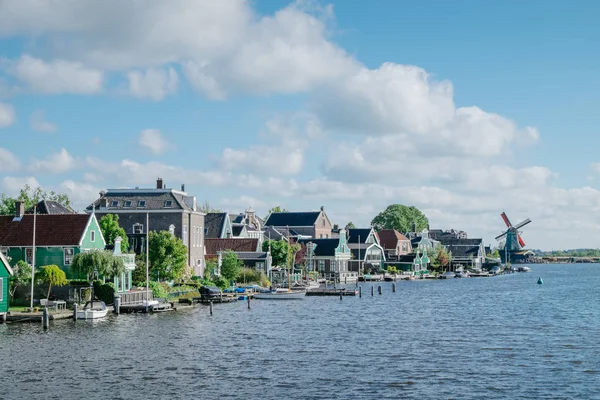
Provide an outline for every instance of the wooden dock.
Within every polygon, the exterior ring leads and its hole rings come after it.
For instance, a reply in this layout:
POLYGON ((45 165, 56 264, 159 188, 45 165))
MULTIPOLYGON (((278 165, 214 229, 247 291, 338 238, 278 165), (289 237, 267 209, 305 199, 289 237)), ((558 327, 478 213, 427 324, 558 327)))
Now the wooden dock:
POLYGON ((137 304, 121 305, 119 312, 122 313, 142 313, 153 312, 151 313, 159 312, 174 311, 175 309, 172 303, 158 303, 160 304, 155 304, 148 307, 144 304, 137 304))
MULTIPOLYGON (((237 293, 221 293, 218 295, 208 296, 204 296, 196 297, 192 298, 192 302, 195 303, 209 304, 210 303, 226 303, 238 301, 238 298, 243 294, 237 293)), ((242 295, 247 295, 246 293, 242 295)))
POLYGON ((358 294, 358 290, 354 289, 312 289, 306 292, 306 296, 340 296, 340 294, 343 296, 355 296, 358 294))
MULTIPOLYGON (((16 312, 12 311, 6 315, 6 322, 34 322, 41 323, 42 321, 43 311, 33 312, 16 312)), ((49 312, 49 320, 72 319, 73 317, 73 310, 60 310, 62 311, 49 312)))

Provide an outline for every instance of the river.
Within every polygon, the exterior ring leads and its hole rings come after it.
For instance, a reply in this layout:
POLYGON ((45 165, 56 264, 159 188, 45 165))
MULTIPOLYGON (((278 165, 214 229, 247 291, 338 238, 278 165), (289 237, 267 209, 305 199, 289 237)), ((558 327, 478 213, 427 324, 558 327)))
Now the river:
POLYGON ((369 284, 363 284, 363 297, 310 297, 296 301, 254 300, 249 311, 245 302, 215 305, 212 317, 205 305, 190 310, 150 315, 111 315, 103 321, 54 321, 47 332, 38 324, 0 324, 0 398, 11 399, 209 399, 562 399, 600 399, 600 264, 531 265, 533 272, 483 278, 398 282, 395 294, 390 283, 380 283, 384 294, 371 296, 369 284), (535 283, 542 276, 544 284, 535 283))

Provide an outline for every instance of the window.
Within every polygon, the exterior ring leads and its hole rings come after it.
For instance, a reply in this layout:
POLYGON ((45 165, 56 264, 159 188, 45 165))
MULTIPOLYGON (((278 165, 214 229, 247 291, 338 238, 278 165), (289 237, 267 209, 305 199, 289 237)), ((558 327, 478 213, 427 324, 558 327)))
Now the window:
POLYGON ((197 259, 196 261, 196 265, 201 265, 201 259, 197 259))
POLYGON ((143 225, 139 223, 137 223, 133 225, 133 233, 139 234, 143 233, 143 225))
POLYGON ((402 245, 402 252, 408 252, 408 244, 407 242, 403 242, 402 245))
POLYGON ((165 208, 171 208, 172 206, 172 200, 165 200, 164 205, 165 208))
POLYGON ((119 203, 119 202, 115 200, 111 202, 111 207, 118 207, 119 203))
POLYGON ((3 278, 0 278, 0 301, 4 300, 3 299, 3 278))
POLYGON ((325 227, 326 226, 326 222, 324 218, 322 221, 322 227, 325 227))
POLYGON ((206 235, 208 233, 208 229, 206 226, 204 229, 204 234, 206 235))
POLYGON ((325 266, 325 261, 323 260, 318 260, 318 268, 320 273, 324 272, 325 266))
POLYGON ((192 247, 196 247, 196 228, 194 225, 192 228, 192 247))
POLYGON ((95 232, 93 229, 90 233, 90 240, 91 242, 95 242, 95 232))
POLYGON ((65 248, 64 251, 64 264, 66 265, 70 265, 74 256, 74 249, 72 248, 65 248))
POLYGON ((184 244, 184 245, 188 246, 187 233, 187 225, 184 224, 183 226, 182 235, 182 240, 184 244))
POLYGON ((139 200, 137 206, 137 207, 141 208, 146 207, 146 201, 144 200, 139 200))
POLYGON ((27 248, 26 251, 26 262, 30 265, 32 265, 33 261, 33 249, 31 248, 27 248))
POLYGON ((125 201, 124 204, 124 208, 130 208, 132 203, 131 201, 125 201))

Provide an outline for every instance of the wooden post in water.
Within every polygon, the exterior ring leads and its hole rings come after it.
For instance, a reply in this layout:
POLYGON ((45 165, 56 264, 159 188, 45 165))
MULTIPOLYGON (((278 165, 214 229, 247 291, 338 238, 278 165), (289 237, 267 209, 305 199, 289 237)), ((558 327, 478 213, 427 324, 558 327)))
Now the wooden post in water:
POLYGON ((392 291, 395 292, 396 292, 396 282, 393 282, 392 285, 392 291))
POLYGON ((251 302, 250 295, 247 295, 247 305, 249 311, 251 308, 251 302))
POLYGON ((120 310, 121 296, 119 295, 115 295, 114 298, 114 312, 118 315, 120 314, 120 310))
POLYGON ((362 298, 362 286, 360 286, 358 287, 359 293, 359 298, 362 298))
POLYGON ((378 292, 380 296, 382 293, 382 288, 380 284, 378 287, 378 292))
POLYGON ((342 300, 343 293, 343 289, 340 289, 340 300, 342 300))
POLYGON ((345 285, 347 282, 347 278, 345 275, 344 280, 345 285))
POLYGON ((49 325, 49 316, 47 307, 44 307, 42 318, 43 329, 48 329, 49 325))
POLYGON ((213 302, 211 299, 209 306, 210 315, 212 316, 213 314, 213 302))
POLYGON ((373 297, 374 293, 374 286, 371 286, 371 294, 373 297))
POLYGON ((73 306, 73 318, 76 322, 77 318, 77 303, 74 303, 73 306))

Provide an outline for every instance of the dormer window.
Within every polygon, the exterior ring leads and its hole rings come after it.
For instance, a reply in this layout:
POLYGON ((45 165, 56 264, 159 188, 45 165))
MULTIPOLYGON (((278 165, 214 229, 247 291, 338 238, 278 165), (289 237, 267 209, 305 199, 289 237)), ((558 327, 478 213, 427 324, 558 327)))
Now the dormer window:
POLYGON ((146 201, 144 200, 139 200, 137 206, 139 208, 147 207, 146 206, 146 201))
POLYGON ((130 208, 132 203, 131 201, 125 201, 124 204, 124 208, 130 208))
POLYGON ((115 200, 111 202, 111 207, 118 207, 119 203, 119 202, 115 200))
POLYGON ((165 208, 171 208, 173 205, 172 200, 165 200, 164 205, 165 208))

